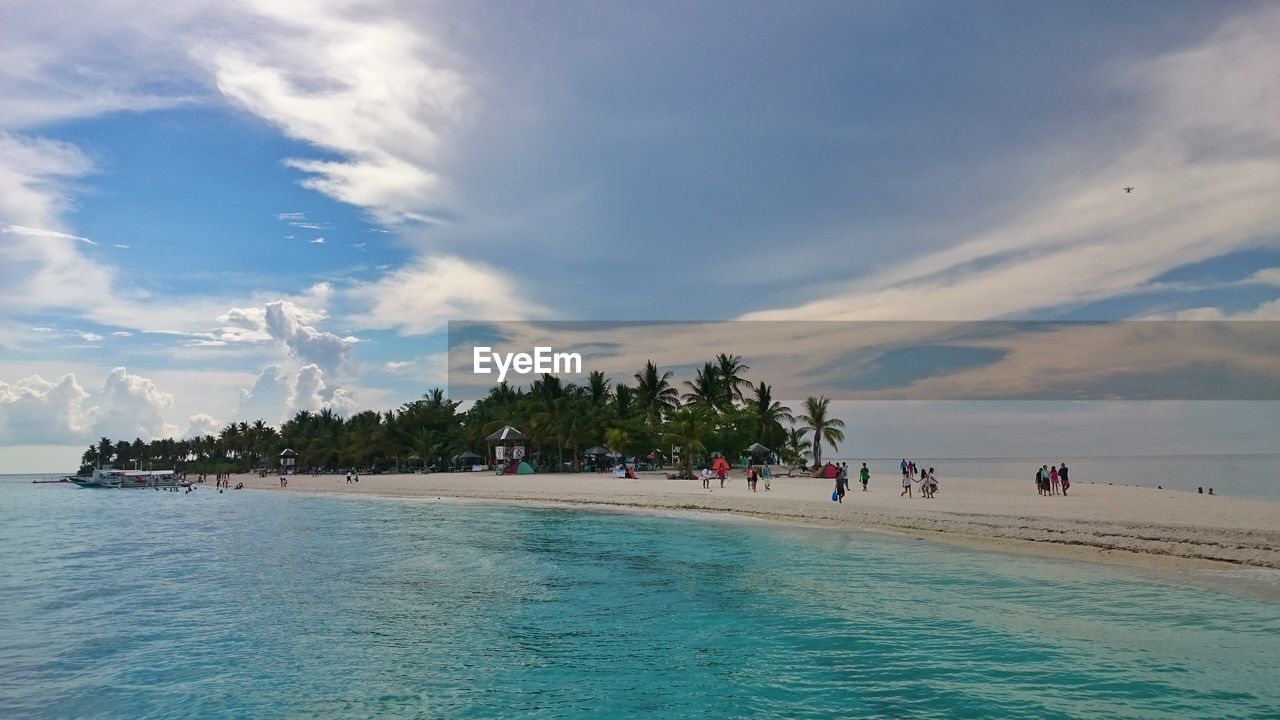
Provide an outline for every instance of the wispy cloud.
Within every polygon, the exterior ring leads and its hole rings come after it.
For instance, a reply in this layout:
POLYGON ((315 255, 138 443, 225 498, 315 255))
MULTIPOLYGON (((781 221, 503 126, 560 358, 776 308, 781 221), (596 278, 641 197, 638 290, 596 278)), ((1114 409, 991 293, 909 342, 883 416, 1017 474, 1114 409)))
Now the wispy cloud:
POLYGON ((0 229, 0 233, 20 235, 32 237, 65 239, 78 241, 95 247, 98 243, 86 237, 80 236, 58 231, 14 225, 8 225, 0 229))
POLYGON ((318 237, 310 241, 311 244, 325 244, 325 237, 318 237))
POLYGON ((441 143, 441 131, 456 120, 468 88, 461 75, 443 64, 437 43, 420 28, 398 19, 394 13, 362 8, 359 13, 334 5, 284 6, 265 0, 250 0, 246 4, 269 31, 244 40, 201 46, 199 56, 208 58, 219 90, 244 108, 281 128, 288 135, 342 156, 340 160, 290 158, 285 164, 308 175, 302 185, 369 212, 382 223, 395 223, 407 220, 432 221, 431 204, 439 195, 441 181, 433 169, 441 143))
POLYGON ((1270 31, 1280 20, 1280 7, 1270 6, 1231 21, 1200 46, 1116 70, 1120 90, 1140 96, 1143 110, 1130 120, 1145 127, 1139 142, 1124 154, 1097 158, 1096 170, 1047 186, 1044 199, 1006 221, 948 247, 876 273, 818 299, 790 308, 749 313, 744 319, 978 319, 1010 316, 1106 299, 1135 291, 1174 267, 1268 243, 1280 230, 1280 127, 1273 119, 1280 116, 1280 49, 1270 31), (1121 190, 1123 184, 1138 186, 1132 195, 1121 190))

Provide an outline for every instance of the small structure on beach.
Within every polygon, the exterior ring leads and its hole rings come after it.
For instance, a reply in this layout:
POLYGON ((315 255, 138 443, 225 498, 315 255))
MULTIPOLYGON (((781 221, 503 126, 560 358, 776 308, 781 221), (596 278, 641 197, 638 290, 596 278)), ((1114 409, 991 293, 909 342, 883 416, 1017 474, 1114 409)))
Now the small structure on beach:
POLYGON ((282 474, 292 474, 296 472, 296 462, 298 456, 296 452, 289 448, 285 448, 279 455, 280 461, 280 470, 282 474))
POLYGON ((514 461, 519 462, 525 458, 525 435, 514 427, 507 425, 485 438, 488 445, 488 456, 493 465, 503 465, 514 461))
POLYGON ((462 467, 470 469, 470 467, 482 462, 484 459, 481 455, 468 451, 464 451, 452 457, 452 462, 455 467, 462 467))
POLYGON ((768 455, 772 452, 770 449, 758 442, 755 442, 746 449, 746 453, 750 456, 752 464, 760 464, 768 459, 768 455))

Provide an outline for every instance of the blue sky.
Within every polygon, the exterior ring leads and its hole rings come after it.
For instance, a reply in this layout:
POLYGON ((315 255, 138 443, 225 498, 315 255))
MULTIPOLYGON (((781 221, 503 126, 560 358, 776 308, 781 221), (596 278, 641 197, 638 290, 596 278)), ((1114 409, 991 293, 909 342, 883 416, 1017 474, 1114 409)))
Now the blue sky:
MULTIPOLYGON (((1275 320, 1280 312, 1280 51, 1267 31, 1280 21, 1273 3, 623 3, 181 2, 166 4, 79 1, 55 14, 44 3, 10 3, 0 37, 0 305, 0 468, 59 466, 98 434, 145 436, 202 431, 233 419, 280 419, 301 408, 388 409, 444 380, 443 325, 450 319, 1117 319, 1142 317, 1275 320)), ((1202 409, 1168 414, 1169 447, 1195 436, 1202 409)), ((1258 423, 1257 408, 1224 417, 1258 423)))

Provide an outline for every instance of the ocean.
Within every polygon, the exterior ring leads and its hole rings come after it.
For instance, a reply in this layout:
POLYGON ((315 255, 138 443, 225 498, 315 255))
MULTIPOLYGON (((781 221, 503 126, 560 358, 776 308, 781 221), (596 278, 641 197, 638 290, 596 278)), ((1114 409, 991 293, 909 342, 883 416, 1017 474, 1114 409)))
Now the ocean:
POLYGON ((900 537, 705 517, 669 516, 249 491, 178 493, 88 490, 0 479, 0 716, 10 720, 56 718, 780 718, 1280 718, 1280 604, 1129 569, 963 549, 900 537))

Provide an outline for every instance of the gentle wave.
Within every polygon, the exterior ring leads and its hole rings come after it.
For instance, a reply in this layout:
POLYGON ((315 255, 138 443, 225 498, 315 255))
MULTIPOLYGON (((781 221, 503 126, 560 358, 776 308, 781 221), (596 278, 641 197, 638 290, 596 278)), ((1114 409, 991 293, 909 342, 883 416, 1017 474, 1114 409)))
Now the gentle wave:
POLYGON ((1248 718, 1280 715, 1280 612, 1264 600, 1137 579, 1121 569, 957 549, 909 539, 757 524, 706 523, 681 518, 448 503, 401 503, 263 493, 97 491, 3 483, 0 497, 0 712, 4 718, 485 717, 1183 717, 1248 718))

